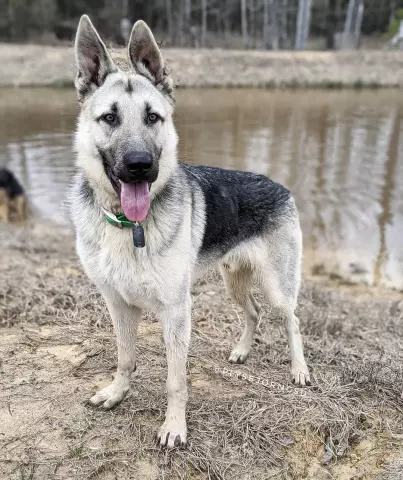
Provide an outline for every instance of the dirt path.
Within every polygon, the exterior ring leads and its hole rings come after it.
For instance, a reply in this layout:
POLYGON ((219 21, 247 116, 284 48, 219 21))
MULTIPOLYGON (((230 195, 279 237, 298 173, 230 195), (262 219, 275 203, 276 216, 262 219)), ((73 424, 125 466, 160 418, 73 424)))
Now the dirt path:
POLYGON ((131 394, 115 410, 106 412, 91 408, 85 402, 96 389, 110 381, 114 372, 116 358, 114 336, 103 302, 84 276, 75 256, 73 239, 55 227, 38 224, 20 229, 0 225, 2 253, 0 260, 0 479, 159 479, 163 478, 214 479, 342 479, 403 478, 403 403, 400 396, 403 385, 403 310, 395 300, 362 296, 355 298, 307 283, 301 293, 299 310, 306 347, 306 356, 313 373, 314 385, 306 390, 290 385, 288 351, 282 325, 264 309, 252 355, 245 365, 230 365, 227 360, 231 345, 241 330, 241 313, 229 300, 218 277, 213 273, 194 287, 194 326, 188 370, 190 400, 188 409, 189 449, 167 452, 157 449, 154 437, 164 413, 166 368, 160 325, 148 316, 141 326, 138 345, 139 367, 133 378, 131 394))
MULTIPOLYGON (((354 87, 368 86, 403 87, 403 57, 400 51, 373 51, 369 50, 336 52, 306 51, 263 51, 183 49, 164 49, 163 53, 177 83, 183 87, 354 87)), ((2 68, 0 79, 0 86, 72 86, 75 73, 72 47, 57 46, 0 44, 0 64, 2 68)), ((115 55, 121 56, 120 50, 115 55)))

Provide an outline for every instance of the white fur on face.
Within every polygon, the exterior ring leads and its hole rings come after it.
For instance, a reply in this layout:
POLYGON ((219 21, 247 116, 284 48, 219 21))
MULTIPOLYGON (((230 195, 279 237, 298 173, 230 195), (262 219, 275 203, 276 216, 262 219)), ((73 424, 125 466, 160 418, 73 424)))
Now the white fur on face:
POLYGON ((166 183, 176 163, 178 139, 172 118, 173 112, 173 107, 171 103, 149 80, 138 74, 119 72, 110 74, 106 79, 105 83, 86 99, 80 112, 75 139, 75 147, 77 154, 77 165, 84 170, 97 192, 102 190, 105 196, 116 202, 117 196, 104 170, 98 150, 110 152, 114 164, 121 162, 125 153, 129 151, 139 151, 162 152, 159 161, 159 173, 151 192, 153 197, 166 183), (119 125, 110 127, 98 118, 109 112, 115 104, 119 118, 119 125), (154 125, 150 126, 145 123, 146 110, 148 106, 153 113, 157 113, 163 120, 154 125), (129 81, 131 88, 127 89, 129 81))

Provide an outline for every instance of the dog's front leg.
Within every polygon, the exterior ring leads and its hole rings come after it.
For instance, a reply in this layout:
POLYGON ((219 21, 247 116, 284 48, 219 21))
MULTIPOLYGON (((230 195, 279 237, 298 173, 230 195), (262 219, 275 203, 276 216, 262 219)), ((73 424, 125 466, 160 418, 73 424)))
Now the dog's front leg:
POLYGON ((104 297, 114 326, 117 340, 118 354, 118 363, 116 375, 111 384, 99 391, 90 399, 90 403, 97 406, 101 406, 105 409, 110 409, 122 401, 130 389, 130 378, 132 373, 136 367, 135 346, 138 324, 141 317, 141 310, 135 307, 129 305, 116 293, 109 291, 102 291, 104 297))
POLYGON ((185 414, 186 414, 187 393, 186 376, 186 363, 191 327, 191 300, 190 293, 187 293, 185 300, 175 307, 172 306, 163 310, 160 315, 163 326, 164 339, 166 348, 168 372, 167 381, 167 387, 168 401, 165 421, 159 430, 158 437, 160 445, 165 446, 172 447, 186 444, 187 431, 185 414))

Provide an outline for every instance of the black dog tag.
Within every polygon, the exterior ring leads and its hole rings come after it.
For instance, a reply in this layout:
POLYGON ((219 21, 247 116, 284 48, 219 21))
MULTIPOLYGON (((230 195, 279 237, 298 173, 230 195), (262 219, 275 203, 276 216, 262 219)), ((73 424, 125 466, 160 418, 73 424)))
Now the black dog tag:
POLYGON ((145 241, 144 230, 142 226, 138 224, 137 224, 132 227, 133 242, 134 246, 138 248, 143 248, 145 245, 145 241))

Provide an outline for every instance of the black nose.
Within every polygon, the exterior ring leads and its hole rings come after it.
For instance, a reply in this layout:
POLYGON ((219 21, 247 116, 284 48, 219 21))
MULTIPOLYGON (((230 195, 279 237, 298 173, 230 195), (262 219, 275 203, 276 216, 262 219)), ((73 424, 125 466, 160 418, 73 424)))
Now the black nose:
POLYGON ((153 161, 151 153, 140 151, 132 151, 124 154, 124 163, 128 170, 132 173, 144 173, 150 170, 152 166, 153 161))

